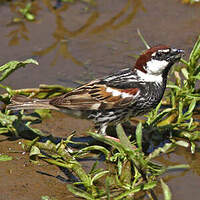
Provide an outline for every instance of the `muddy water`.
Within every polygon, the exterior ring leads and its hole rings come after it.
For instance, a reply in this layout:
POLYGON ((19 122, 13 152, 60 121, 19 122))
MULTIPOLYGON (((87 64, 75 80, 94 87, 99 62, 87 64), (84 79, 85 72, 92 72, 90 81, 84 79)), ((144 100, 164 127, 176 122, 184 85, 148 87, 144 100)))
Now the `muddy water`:
MULTIPOLYGON (((149 0, 101 0, 92 5, 79 2, 72 4, 63 4, 58 9, 54 9, 55 1, 46 0, 33 2, 33 12, 36 16, 36 22, 29 22, 23 19, 21 22, 13 23, 12 19, 20 16, 17 10, 27 1, 13 1, 9 3, 5 1, 0 2, 0 64, 13 60, 24 60, 31 57, 37 59, 41 65, 36 67, 31 65, 12 74, 4 83, 14 88, 20 88, 37 87, 40 83, 51 84, 59 84, 72 87, 78 86, 80 82, 85 82, 94 78, 102 76, 125 67, 132 66, 135 61, 134 56, 146 48, 137 35, 137 29, 141 29, 140 30, 150 45, 163 44, 185 49, 186 53, 190 51, 199 33, 200 27, 200 17, 199 6, 192 6, 181 4, 181 0, 169 0, 166 2, 158 0, 153 1, 149 0)), ((75 199, 66 191, 66 182, 55 177, 60 176, 66 178, 59 169, 45 164, 37 165, 30 164, 27 156, 20 153, 12 153, 11 153, 15 159, 5 163, 1 163, 0 188, 0 200, 9 199, 27 199, 34 200, 46 195, 60 199, 75 199), (41 171, 50 175, 42 175, 41 171)), ((180 150, 166 158, 165 162, 188 163, 195 167, 187 172, 177 172, 166 178, 173 193, 173 199, 178 199, 187 200, 192 194, 193 199, 199 199, 200 192, 199 188, 200 184, 200 180, 198 170, 198 162, 199 158, 198 154, 193 157, 184 150, 180 150)), ((86 121, 82 121, 69 118, 61 114, 54 113, 54 118, 47 120, 41 125, 41 129, 56 136, 65 137, 74 130, 81 133, 88 129, 91 125, 86 121)), ((21 151, 21 148, 16 141, 7 141, 5 136, 0 136, 1 145, 0 150, 1 154, 10 152, 10 148, 15 151, 21 151)))

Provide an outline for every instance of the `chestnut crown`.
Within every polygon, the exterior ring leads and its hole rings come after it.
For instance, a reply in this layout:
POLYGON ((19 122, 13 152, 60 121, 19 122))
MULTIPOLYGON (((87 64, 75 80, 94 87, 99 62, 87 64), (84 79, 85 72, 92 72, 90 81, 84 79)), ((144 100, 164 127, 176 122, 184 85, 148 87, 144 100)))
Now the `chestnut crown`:
POLYGON ((160 75, 165 71, 167 70, 168 71, 172 65, 180 60, 184 53, 184 51, 180 49, 172 48, 169 47, 164 45, 158 45, 160 46, 155 46, 146 50, 137 60, 135 66, 135 68, 141 71, 146 74, 155 75, 160 75))

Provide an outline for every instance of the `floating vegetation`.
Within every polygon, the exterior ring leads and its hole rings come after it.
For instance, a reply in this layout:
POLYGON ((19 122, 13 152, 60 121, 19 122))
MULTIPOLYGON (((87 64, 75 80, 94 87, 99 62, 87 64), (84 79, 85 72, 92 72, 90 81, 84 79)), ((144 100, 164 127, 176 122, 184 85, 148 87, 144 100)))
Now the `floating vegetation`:
POLYGON ((19 12, 29 21, 31 21, 35 20, 35 16, 31 13, 31 8, 32 4, 31 3, 27 3, 25 7, 20 9, 19 8, 19 12))

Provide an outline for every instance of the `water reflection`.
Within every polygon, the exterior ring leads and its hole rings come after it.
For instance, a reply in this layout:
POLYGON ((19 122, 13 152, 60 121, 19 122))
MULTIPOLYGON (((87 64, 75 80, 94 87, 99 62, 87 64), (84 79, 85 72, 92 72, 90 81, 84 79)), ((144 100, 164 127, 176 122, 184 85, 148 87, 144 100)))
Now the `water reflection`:
MULTIPOLYGON (((55 55, 51 61, 51 65, 55 65, 57 61, 60 56, 65 59, 70 59, 74 63, 79 66, 85 65, 77 58, 72 55, 69 49, 69 42, 71 38, 75 38, 83 34, 87 35, 100 33, 108 29, 115 30, 120 28, 132 22, 136 14, 140 10, 144 11, 144 7, 141 0, 130 0, 124 1, 122 8, 111 16, 107 15, 105 21, 101 15, 104 14, 99 12, 98 5, 97 5, 92 9, 88 10, 88 17, 77 29, 73 30, 70 29, 71 24, 66 25, 65 19, 61 14, 68 12, 73 4, 69 4, 63 3, 62 6, 55 10, 55 2, 48 0, 44 0, 40 1, 33 1, 31 12, 35 15, 37 20, 40 20, 38 16, 38 10, 43 10, 44 13, 47 7, 49 12, 55 16, 56 27, 53 33, 53 40, 51 44, 41 50, 32 52, 34 55, 43 56, 55 50, 55 55)), ((31 40, 31 36, 29 36, 29 31, 26 25, 34 22, 29 22, 24 20, 19 23, 15 24, 16 29, 11 31, 8 35, 9 39, 10 37, 9 45, 19 45, 21 39, 31 40)), ((20 2, 11 2, 10 5, 11 13, 12 11, 15 15, 19 15, 18 10, 23 7, 28 1, 24 0, 20 2)), ((79 18, 83 18, 83 13, 79 12, 79 18)), ((51 37, 48 35, 45 37, 51 37)), ((51 24, 49 27, 52 28, 51 24)), ((34 25, 37 23, 35 21, 34 25)))
POLYGON ((200 148, 196 147, 196 150, 195 154, 191 155, 190 149, 187 150, 189 151, 185 151, 185 149, 180 150, 176 152, 176 154, 182 157, 184 157, 185 161, 186 159, 187 164, 189 164, 191 169, 193 173, 199 176, 200 176, 200 154, 199 149, 200 148))
POLYGON ((114 30, 122 27, 123 26, 127 25, 127 24, 131 23, 138 11, 141 9, 144 11, 145 11, 145 9, 143 5, 141 0, 129 0, 121 10, 121 11, 114 16, 112 17, 104 23, 98 26, 97 26, 89 32, 94 34, 99 33, 103 31, 108 28, 110 28, 114 30), (122 17, 127 16, 121 21, 120 22, 120 18, 124 18, 122 17), (129 10, 131 10, 130 12, 129 14, 129 10))
POLYGON ((6 36, 10 38, 8 45, 10 46, 14 46, 19 44, 21 39, 29 40, 28 34, 29 32, 24 22, 19 22, 17 27, 15 27, 17 28, 9 32, 10 33, 6 36))
POLYGON ((81 26, 81 27, 74 31, 70 31, 64 24, 64 19, 61 15, 62 12, 66 12, 69 8, 68 4, 66 4, 59 9, 54 10, 54 7, 50 1, 45 0, 43 1, 50 11, 55 15, 56 19, 56 28, 54 33, 53 34, 55 41, 46 48, 40 51, 33 52, 34 55, 37 55, 42 56, 46 54, 47 54, 55 49, 57 49, 54 57, 51 63, 51 65, 55 65, 59 55, 66 59, 70 59, 77 65, 81 66, 84 64, 83 63, 73 56, 69 50, 68 49, 68 39, 71 38, 75 37, 86 31, 92 24, 94 24, 99 14, 95 11, 91 14, 86 23, 81 26))

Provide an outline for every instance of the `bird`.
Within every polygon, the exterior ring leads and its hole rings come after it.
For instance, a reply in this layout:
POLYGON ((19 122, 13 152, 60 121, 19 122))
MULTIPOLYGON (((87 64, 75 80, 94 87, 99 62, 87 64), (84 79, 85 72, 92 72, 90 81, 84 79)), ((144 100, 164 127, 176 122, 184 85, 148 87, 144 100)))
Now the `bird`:
POLYGON ((142 115, 154 109, 158 105, 162 98, 166 87, 168 74, 171 68, 175 63, 180 61, 181 57, 184 55, 184 51, 181 49, 172 48, 165 45, 156 45, 145 50, 138 58, 132 68, 126 68, 101 78, 93 80, 88 83, 76 88, 70 92, 61 95, 50 99, 43 99, 31 98, 20 95, 13 96, 11 99, 11 103, 6 108, 10 110, 33 109, 48 109, 57 110, 76 117, 90 119, 94 122, 97 134, 98 133, 106 136, 106 130, 109 125, 116 125, 125 121, 129 120, 130 117, 134 117, 142 115))

